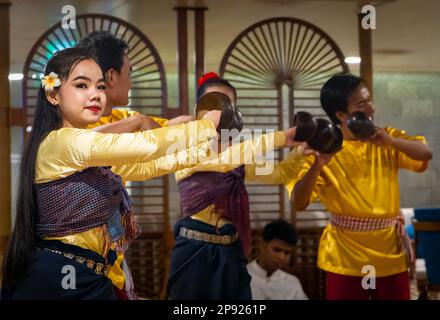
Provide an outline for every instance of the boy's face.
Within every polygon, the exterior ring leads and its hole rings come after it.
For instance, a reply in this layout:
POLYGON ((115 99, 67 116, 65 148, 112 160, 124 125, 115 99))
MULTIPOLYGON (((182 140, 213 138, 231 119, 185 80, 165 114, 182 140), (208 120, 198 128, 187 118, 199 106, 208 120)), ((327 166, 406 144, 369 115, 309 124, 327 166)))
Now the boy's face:
POLYGON ((262 260, 267 267, 270 268, 272 272, 278 269, 282 269, 286 267, 291 259, 291 255, 293 250, 293 246, 289 244, 284 241, 276 239, 267 242, 263 240, 262 242, 260 255, 259 259, 262 260))
POLYGON ((356 89, 349 99, 348 98, 347 112, 342 112, 338 111, 336 114, 337 118, 341 121, 341 127, 344 128, 347 126, 346 121, 350 118, 351 114, 357 111, 361 111, 365 113, 374 119, 375 107, 369 90, 365 85, 361 84, 356 89))
POLYGON ((361 84, 355 91, 349 99, 347 109, 349 115, 357 111, 361 111, 374 118, 375 108, 371 95, 367 87, 361 84))

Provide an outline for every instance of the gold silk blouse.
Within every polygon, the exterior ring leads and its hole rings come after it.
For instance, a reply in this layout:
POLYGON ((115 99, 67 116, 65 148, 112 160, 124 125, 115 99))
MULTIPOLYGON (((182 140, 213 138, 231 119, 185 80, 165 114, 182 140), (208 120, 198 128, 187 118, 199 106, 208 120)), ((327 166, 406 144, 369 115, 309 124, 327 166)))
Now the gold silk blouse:
MULTIPOLYGON (((405 169, 418 172, 426 170, 429 161, 418 161, 411 158, 391 146, 380 146, 372 143, 356 140, 343 140, 343 147, 322 170, 313 189, 310 202, 314 201, 319 198, 329 212, 340 215, 345 215, 364 218, 385 218, 398 216, 400 212, 400 197, 398 181, 398 169, 405 169)), ((400 246, 396 228, 394 227, 368 232, 354 232, 335 227, 330 224, 325 229, 320 240, 318 256, 318 266, 323 270, 339 274, 353 276, 365 276, 361 269, 367 265, 373 265, 376 271, 376 276, 381 277, 397 274, 407 270, 406 260, 400 246)), ((296 183, 303 178, 310 168, 314 160, 314 156, 308 156, 298 176, 287 184, 287 188, 290 194, 296 183)), ((421 136, 412 137, 399 130, 391 128, 384 129, 393 137, 419 141, 426 143, 425 138, 421 136)))

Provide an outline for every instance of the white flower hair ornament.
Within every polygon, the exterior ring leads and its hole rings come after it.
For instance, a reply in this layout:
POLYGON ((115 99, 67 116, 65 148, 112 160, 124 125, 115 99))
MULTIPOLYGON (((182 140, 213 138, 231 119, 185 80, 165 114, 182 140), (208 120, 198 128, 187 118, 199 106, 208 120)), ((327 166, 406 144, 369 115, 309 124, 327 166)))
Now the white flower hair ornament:
POLYGON ((54 88, 58 87, 61 85, 61 81, 58 76, 59 75, 54 72, 50 72, 50 74, 45 76, 41 79, 42 85, 42 86, 46 92, 53 92, 54 88))

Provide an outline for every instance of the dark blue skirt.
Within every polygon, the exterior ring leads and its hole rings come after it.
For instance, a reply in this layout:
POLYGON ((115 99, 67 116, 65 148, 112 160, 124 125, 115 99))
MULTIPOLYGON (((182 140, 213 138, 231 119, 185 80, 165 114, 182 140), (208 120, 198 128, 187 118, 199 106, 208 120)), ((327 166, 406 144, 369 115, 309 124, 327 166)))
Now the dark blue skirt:
MULTIPOLYGON (((98 274, 84 264, 68 258, 60 254, 45 250, 40 249, 34 251, 30 258, 28 269, 25 274, 16 284, 13 288, 2 288, 2 299, 23 300, 75 300, 79 299, 96 300, 114 300, 116 297, 111 281, 106 276, 98 274)), ((95 252, 71 245, 65 244, 59 241, 42 241, 38 243, 40 248, 45 248, 72 254, 104 264, 104 258, 95 252)))
POLYGON ((252 300, 250 285, 251 277, 246 269, 247 261, 243 253, 241 242, 237 241, 229 245, 215 244, 187 238, 179 235, 179 231, 181 227, 206 233, 220 235, 232 235, 236 233, 235 227, 229 224, 217 229, 212 226, 190 218, 185 218, 177 223, 175 227, 175 236, 176 242, 171 255, 171 263, 167 289, 168 289, 168 299, 179 300, 252 300))

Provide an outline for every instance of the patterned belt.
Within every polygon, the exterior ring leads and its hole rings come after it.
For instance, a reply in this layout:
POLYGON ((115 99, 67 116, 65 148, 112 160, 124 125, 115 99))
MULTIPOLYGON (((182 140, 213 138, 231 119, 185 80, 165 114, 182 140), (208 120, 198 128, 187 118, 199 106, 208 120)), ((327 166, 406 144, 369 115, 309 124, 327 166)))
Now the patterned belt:
POLYGON ((108 268, 102 263, 89 259, 69 253, 67 253, 60 251, 47 248, 43 248, 37 247, 37 250, 43 250, 57 254, 62 255, 67 258, 75 261, 86 266, 92 270, 97 274, 100 275, 107 276, 109 271, 109 268, 108 268))
POLYGON ((216 235, 202 232, 185 228, 186 227, 181 227, 179 231, 179 235, 187 238, 215 244, 219 244, 228 245, 238 240, 238 233, 236 233, 232 235, 216 235))
POLYGON ((410 239, 404 225, 404 219, 402 215, 386 218, 365 218, 342 215, 335 214, 331 214, 331 217, 330 221, 331 225, 338 227, 345 230, 359 232, 366 232, 384 229, 396 226, 397 228, 397 232, 402 250, 405 254, 410 270, 411 277, 415 277, 415 271, 414 267, 415 257, 415 253, 410 239))
POLYGON ((399 223, 400 216, 395 217, 383 218, 366 218, 335 214, 331 214, 330 221, 333 226, 350 231, 360 232, 364 232, 373 231, 384 229, 395 226, 399 223))

